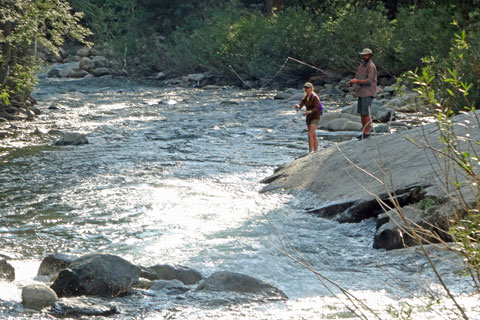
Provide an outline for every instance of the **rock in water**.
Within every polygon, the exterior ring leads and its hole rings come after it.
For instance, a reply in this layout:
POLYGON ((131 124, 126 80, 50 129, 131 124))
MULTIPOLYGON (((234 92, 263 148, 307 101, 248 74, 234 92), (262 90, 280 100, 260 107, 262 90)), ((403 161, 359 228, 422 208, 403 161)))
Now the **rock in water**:
POLYGON ((14 267, 10 264, 4 259, 0 259, 0 280, 5 280, 10 281, 10 282, 15 280, 15 271, 14 267))
POLYGON ((107 316, 112 315, 118 313, 117 307, 105 304, 103 301, 97 298, 85 297, 78 297, 76 298, 63 298, 59 300, 54 304, 50 310, 52 314, 64 317, 98 316, 107 316))
POLYGON ((63 269, 68 268, 73 261, 79 257, 75 256, 66 254, 56 253, 48 256, 44 258, 39 267, 37 274, 38 276, 47 275, 51 275, 58 272, 63 269))
POLYGON ((57 294, 60 297, 80 296, 81 295, 111 297, 119 296, 128 292, 131 288, 133 283, 139 281, 140 268, 127 261, 120 257, 108 254, 97 253, 83 256, 74 261, 70 266, 70 268, 62 270, 51 287, 57 294))
POLYGON ((270 284, 261 280, 243 274, 225 271, 216 272, 202 282, 195 290, 224 291, 232 291, 241 293, 264 294, 270 297, 277 297, 283 299, 289 299, 281 290, 270 284))
POLYGON ((25 286, 22 290, 22 302, 25 307, 39 310, 43 308, 51 305, 58 300, 57 294, 53 290, 47 286, 42 284, 32 284, 25 286))
POLYGON ((64 145, 77 145, 88 144, 89 142, 87 138, 84 134, 75 133, 71 132, 67 132, 59 139, 55 141, 55 145, 59 146, 64 145))
POLYGON ((191 268, 184 266, 178 265, 158 264, 147 269, 153 271, 153 277, 147 278, 151 280, 174 280, 174 279, 182 281, 185 285, 189 285, 194 284, 198 282, 204 278, 201 273, 191 268))

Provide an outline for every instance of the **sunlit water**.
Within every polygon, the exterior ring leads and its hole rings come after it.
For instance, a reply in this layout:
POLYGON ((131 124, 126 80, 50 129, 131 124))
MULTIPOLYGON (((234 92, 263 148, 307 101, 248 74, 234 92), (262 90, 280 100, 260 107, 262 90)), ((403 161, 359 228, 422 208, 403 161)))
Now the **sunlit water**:
MULTIPOLYGON (((279 250, 285 247, 297 257, 302 256, 321 274, 363 301, 384 319, 410 311, 410 304, 427 319, 450 314, 434 304, 431 309, 425 307, 429 290, 441 291, 423 256, 411 250, 404 252, 388 252, 371 249, 376 221, 370 220, 355 224, 340 224, 305 214, 303 209, 316 200, 306 193, 261 193, 261 179, 271 174, 276 167, 306 153, 307 146, 303 120, 292 109, 275 103, 270 92, 244 91, 233 89, 207 91, 189 88, 162 88, 149 84, 120 80, 96 79, 71 81, 43 79, 34 95, 43 114, 34 121, 11 123, 17 127, 14 136, 0 141, 0 237, 1 253, 10 256, 16 271, 16 280, 12 283, 0 282, 0 317, 49 319, 48 313, 26 313, 21 304, 21 287, 26 284, 46 280, 35 278, 40 262, 47 254, 58 252, 82 254, 101 251, 119 255, 136 264, 147 266, 162 263, 183 264, 197 269, 207 276, 216 271, 225 270, 243 273, 268 281, 283 290, 290 298, 287 302, 247 302, 224 295, 216 299, 214 295, 190 292, 173 296, 161 292, 144 294, 139 293, 110 301, 118 306, 121 313, 111 318, 126 319, 226 319, 333 319, 354 317, 348 308, 352 306, 336 286, 319 278, 279 250), (56 136, 47 133, 52 129, 85 133, 91 144, 80 146, 52 146, 56 136), (59 110, 48 109, 53 103, 59 110)), ((458 281, 461 266, 439 261, 440 271, 456 295, 468 291, 469 281, 458 281)), ((476 298, 465 295, 461 300, 470 314, 477 315, 476 298)), ((319 132, 321 148, 331 143, 331 134, 319 132)), ((441 253, 437 261, 449 256, 441 253)))

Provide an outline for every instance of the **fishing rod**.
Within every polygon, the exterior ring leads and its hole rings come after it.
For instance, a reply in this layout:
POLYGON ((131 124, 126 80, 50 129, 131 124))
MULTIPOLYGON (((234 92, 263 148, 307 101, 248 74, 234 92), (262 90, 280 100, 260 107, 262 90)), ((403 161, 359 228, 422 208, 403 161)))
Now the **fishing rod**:
POLYGON ((317 67, 302 61, 291 57, 287 57, 287 60, 292 60, 292 61, 306 66, 314 69, 318 71, 338 79, 348 79, 348 78, 341 76, 337 74, 317 67))
MULTIPOLYGON (((335 78, 342 80, 349 80, 349 78, 344 77, 337 74, 318 67, 312 65, 300 60, 296 59, 292 57, 288 56, 282 65, 273 77, 271 78, 258 89, 263 89, 275 79, 287 65, 288 61, 292 61, 303 65, 316 70, 332 77, 335 78)), ((254 89, 248 82, 244 80, 232 66, 231 64, 227 66, 232 72, 243 84, 251 89, 254 89)))

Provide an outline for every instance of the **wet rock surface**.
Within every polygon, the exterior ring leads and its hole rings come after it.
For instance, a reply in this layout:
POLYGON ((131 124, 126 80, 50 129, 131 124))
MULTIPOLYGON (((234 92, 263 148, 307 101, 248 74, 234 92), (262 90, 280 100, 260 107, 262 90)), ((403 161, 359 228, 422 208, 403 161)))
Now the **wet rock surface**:
POLYGON ((141 269, 120 257, 108 254, 97 253, 83 256, 77 259, 66 269, 62 270, 51 287, 59 297, 65 297, 85 295, 92 296, 102 296, 113 297, 128 293, 131 288, 133 283, 139 281, 140 270, 141 269))
POLYGON ((83 134, 72 132, 65 132, 67 133, 63 133, 62 137, 61 137, 55 141, 55 145, 59 146, 72 145, 79 145, 88 144, 89 142, 87 137, 83 134))
POLYGON ((0 257, 0 280, 13 281, 15 280, 15 270, 13 266, 5 259, 0 257))
POLYGON ((23 305, 27 308, 35 309, 39 310, 49 306, 56 302, 58 298, 56 294, 52 289, 47 286, 43 284, 32 284, 25 286, 22 290, 22 301, 23 305))
POLYGON ((268 283, 246 275, 238 273, 225 271, 219 271, 221 272, 216 272, 202 282, 196 289, 198 291, 202 290, 213 291, 230 291, 242 293, 263 294, 270 297, 277 297, 283 299, 288 299, 288 297, 279 289, 268 283))
POLYGON ((52 314, 56 316, 67 317, 97 316, 110 316, 115 314, 119 312, 116 306, 112 305, 107 301, 101 299, 89 297, 77 297, 75 298, 64 298, 60 299, 53 305, 49 311, 52 314))
POLYGON ((42 261, 40 265, 38 270, 37 275, 42 276, 51 276, 59 272, 60 270, 68 268, 73 261, 78 258, 78 256, 60 253, 57 253, 46 256, 42 261))
MULTIPOLYGON (((268 184, 263 191, 273 190, 277 188, 306 190, 316 195, 323 204, 315 208, 309 208, 308 212, 327 218, 343 222, 357 222, 364 219, 378 216, 384 211, 377 201, 376 197, 389 203, 390 193, 395 195, 402 206, 420 201, 425 197, 436 198, 441 203, 448 196, 441 191, 442 182, 435 178, 444 169, 431 160, 437 155, 429 149, 417 146, 411 141, 428 141, 433 148, 442 149, 442 143, 439 138, 439 131, 436 123, 398 133, 380 136, 361 141, 347 141, 298 159, 280 168, 271 176, 262 181, 268 184)), ((472 113, 454 117, 456 134, 463 136, 467 135, 476 142, 480 137, 480 131, 472 113)), ((444 221, 446 217, 440 217, 439 212, 433 210, 414 213, 416 223, 422 221, 426 224, 433 221, 444 221)), ((389 239, 382 245, 377 240, 376 247, 399 247, 398 240, 389 239)), ((384 230, 388 226, 382 226, 377 239, 386 238, 389 232, 392 236, 399 233, 384 230)), ((471 190, 465 193, 475 198, 475 192, 471 190)), ((436 226, 445 228, 445 224, 438 225, 436 226)), ((462 172, 454 173, 461 177, 462 172)))
POLYGON ((204 278, 200 272, 189 267, 178 265, 158 264, 148 268, 149 273, 144 273, 144 275, 147 279, 154 280, 178 280, 187 285, 195 284, 204 278))

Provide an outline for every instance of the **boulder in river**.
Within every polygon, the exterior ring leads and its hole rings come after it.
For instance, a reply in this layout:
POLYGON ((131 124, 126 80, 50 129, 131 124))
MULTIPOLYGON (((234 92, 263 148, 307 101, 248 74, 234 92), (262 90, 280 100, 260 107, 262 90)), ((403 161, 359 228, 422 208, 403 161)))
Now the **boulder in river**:
POLYGON ((93 56, 91 59, 91 60, 93 63, 95 68, 104 68, 108 67, 108 63, 109 65, 107 58, 103 56, 93 56))
POLYGON ((91 51, 92 50, 88 47, 84 46, 77 50, 76 55, 82 57, 88 57, 90 55, 91 51))
POLYGON ((198 271, 189 267, 178 265, 159 264, 149 267, 150 274, 142 273, 147 279, 152 280, 173 280, 175 279, 180 281, 187 285, 195 284, 204 278, 202 274, 198 271))
POLYGON ((410 228, 422 235, 422 242, 426 243, 433 242, 438 242, 438 238, 444 241, 452 241, 451 236, 444 231, 449 230, 452 221, 457 221, 464 213, 453 209, 449 202, 441 205, 435 205, 425 210, 421 208, 416 204, 403 207, 401 210, 405 219, 401 218, 396 210, 391 210, 383 214, 383 224, 377 222, 377 230, 374 239, 373 247, 379 249, 385 249, 389 250, 402 248, 419 244, 417 240, 412 235, 410 228))
POLYGON ((109 69, 105 67, 98 67, 100 68, 96 68, 92 70, 91 69, 91 73, 96 77, 99 77, 107 75, 110 75, 111 73, 109 69))
POLYGON ((55 253, 47 256, 42 261, 39 267, 37 274, 39 276, 51 276, 59 272, 60 270, 68 268, 73 261, 78 258, 77 256, 59 253, 55 253))
POLYGON ((51 305, 58 300, 57 294, 53 290, 47 286, 42 284, 31 284, 26 286, 22 290, 22 302, 25 307, 39 310, 51 305))
POLYGON ((120 257, 108 254, 97 253, 83 256, 77 259, 70 265, 69 269, 62 270, 51 287, 56 292, 59 297, 65 297, 85 295, 92 296, 96 296, 113 297, 125 294, 131 289, 133 283, 139 281, 140 268, 120 257))
POLYGON ((68 145, 77 145, 88 144, 89 142, 86 136, 86 135, 78 133, 70 132, 65 132, 61 138, 55 141, 55 145, 59 146, 68 145))
POLYGON ((166 291, 171 294, 183 293, 189 290, 189 288, 184 285, 184 283, 178 280, 155 280, 150 288, 150 290, 157 291, 166 291))
POLYGON ((244 274, 226 271, 214 272, 210 277, 209 277, 204 280, 197 286, 196 290, 221 291, 231 291, 240 293, 259 294, 282 299, 288 299, 285 293, 276 287, 266 282, 249 276, 244 274))
POLYGON ((362 127, 361 122, 359 116, 345 113, 335 112, 325 113, 320 119, 319 126, 320 130, 321 129, 332 131, 360 131, 362 127))
MULTIPOLYGON (((385 122, 389 121, 393 119, 395 115, 395 112, 391 109, 383 106, 378 103, 378 101, 374 100, 371 107, 371 116, 373 121, 385 122)), ((346 107, 341 110, 341 112, 349 114, 357 114, 357 102, 355 102, 351 104, 352 105, 346 107)))
POLYGON ((60 298, 57 302, 53 304, 49 311, 54 315, 62 317, 71 317, 94 316, 109 316, 118 313, 117 308, 100 299, 91 297, 76 297, 72 298, 60 298))
POLYGON ((91 59, 87 57, 83 57, 79 62, 79 68, 82 70, 89 71, 95 68, 95 64, 94 63, 91 59))
POLYGON ((0 280, 13 281, 15 280, 15 270, 14 268, 6 259, 0 258, 0 280))

